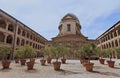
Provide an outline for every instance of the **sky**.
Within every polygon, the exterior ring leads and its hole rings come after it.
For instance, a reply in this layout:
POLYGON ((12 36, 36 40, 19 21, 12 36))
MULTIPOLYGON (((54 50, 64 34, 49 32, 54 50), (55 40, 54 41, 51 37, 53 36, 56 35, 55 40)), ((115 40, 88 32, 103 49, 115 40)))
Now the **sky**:
POLYGON ((84 35, 90 39, 95 39, 98 37, 108 29, 120 20, 120 0, 0 0, 0 7, 1 9, 9 14, 23 23, 34 30, 44 37, 49 40, 51 40, 51 38, 57 36, 59 32, 58 27, 61 20, 67 13, 71 13, 77 16, 79 20, 82 27, 81 31, 83 35, 84 35))

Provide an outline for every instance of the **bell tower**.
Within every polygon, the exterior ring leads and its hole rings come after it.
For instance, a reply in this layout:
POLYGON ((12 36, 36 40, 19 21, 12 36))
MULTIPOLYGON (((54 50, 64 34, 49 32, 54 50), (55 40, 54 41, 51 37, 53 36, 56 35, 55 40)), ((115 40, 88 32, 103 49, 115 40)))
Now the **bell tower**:
POLYGON ((74 15, 69 13, 65 15, 62 19, 59 26, 59 32, 58 36, 63 36, 72 34, 73 35, 77 35, 81 34, 80 29, 81 31, 81 26, 79 21, 77 17, 74 15))

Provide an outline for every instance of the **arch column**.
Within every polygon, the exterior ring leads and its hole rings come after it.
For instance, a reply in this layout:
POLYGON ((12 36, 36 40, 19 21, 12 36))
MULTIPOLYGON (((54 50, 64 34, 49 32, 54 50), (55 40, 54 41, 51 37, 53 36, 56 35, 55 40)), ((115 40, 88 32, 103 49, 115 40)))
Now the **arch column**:
POLYGON ((6 33, 4 33, 5 37, 4 40, 4 44, 6 44, 8 34, 6 33))
POLYGON ((116 30, 117 36, 117 40, 118 46, 120 46, 119 39, 119 35, 118 31, 120 30, 116 30))
POLYGON ((8 30, 8 27, 10 23, 8 22, 6 22, 6 30, 8 30))

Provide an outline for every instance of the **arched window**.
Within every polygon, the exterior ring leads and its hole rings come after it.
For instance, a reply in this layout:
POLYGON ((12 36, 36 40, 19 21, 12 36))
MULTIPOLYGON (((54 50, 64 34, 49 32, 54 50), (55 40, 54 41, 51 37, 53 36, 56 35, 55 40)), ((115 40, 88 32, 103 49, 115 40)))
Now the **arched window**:
POLYGON ((20 40, 21 39, 17 38, 17 43, 15 44, 19 45, 20 44, 20 40))
POLYGON ((9 35, 8 34, 6 43, 12 44, 12 41, 13 39, 11 35, 9 35))
POLYGON ((112 47, 114 47, 114 42, 112 40, 112 47))
POLYGON ((67 31, 71 31, 71 25, 69 24, 67 24, 67 31))
POLYGON ((29 38, 29 33, 27 33, 27 38, 29 38))
POLYGON ((26 45, 30 44, 29 43, 29 41, 26 41, 26 45))
POLYGON ((32 35, 30 35, 30 39, 32 40, 32 35))
POLYGON ((114 31, 114 35, 116 38, 117 34, 116 31, 114 31))
POLYGON ((5 30, 6 26, 6 22, 5 21, 1 19, 0 22, 0 28, 4 28, 5 30))
POLYGON ((111 45, 109 41, 109 48, 111 48, 111 45))
POLYGON ((4 42, 5 35, 4 37, 4 35, 1 31, 0 34, 0 42, 4 42))
POLYGON ((119 41, 115 40, 115 46, 118 47, 118 42, 119 41))
POLYGON ((22 39, 21 44, 21 46, 24 46, 25 45, 25 41, 26 40, 22 39))
POLYGON ((25 31, 23 31, 22 34, 22 36, 25 36, 25 31))
POLYGON ((33 48, 35 48, 35 44, 33 42, 33 48))
POLYGON ((120 27, 118 30, 118 35, 120 35, 120 27))
POLYGON ((21 29, 19 27, 18 29, 18 33, 20 36, 21 33, 21 29))
POLYGON ((9 31, 13 32, 14 30, 14 26, 11 24, 9 24, 8 29, 9 31))

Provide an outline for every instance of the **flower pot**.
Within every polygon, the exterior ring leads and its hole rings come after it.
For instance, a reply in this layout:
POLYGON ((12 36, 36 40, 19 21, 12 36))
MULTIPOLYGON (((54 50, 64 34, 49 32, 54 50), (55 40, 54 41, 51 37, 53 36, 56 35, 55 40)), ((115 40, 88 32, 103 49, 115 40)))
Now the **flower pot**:
POLYGON ((54 70, 58 71, 59 69, 60 71, 61 62, 53 62, 54 68, 54 70))
POLYGON ((47 60, 41 59, 43 60, 40 60, 42 66, 44 66, 46 61, 47 60))
POLYGON ((21 64, 21 65, 25 65, 26 61, 26 59, 22 59, 20 60, 21 64))
POLYGON ((114 68, 115 61, 107 61, 109 67, 114 68))
POLYGON ((105 59, 99 59, 100 64, 104 64, 105 59))
POLYGON ((52 60, 49 56, 47 59, 47 63, 50 64, 51 64, 51 60, 52 60))
POLYGON ((10 65, 11 62, 8 60, 2 60, 2 63, 3 69, 8 69, 10 65))
POLYGON ((29 70, 32 70, 34 65, 34 62, 32 61, 28 62, 26 62, 27 66, 28 71, 29 70))
POLYGON ((117 56, 117 59, 120 59, 120 56, 117 56))
POLYGON ((66 63, 66 59, 64 57, 62 60, 61 58, 62 64, 64 64, 66 63))
POLYGON ((93 67, 94 63, 87 63, 86 65, 85 63, 86 70, 89 71, 93 71, 93 67))
POLYGON ((15 63, 19 63, 19 59, 15 59, 15 63))

